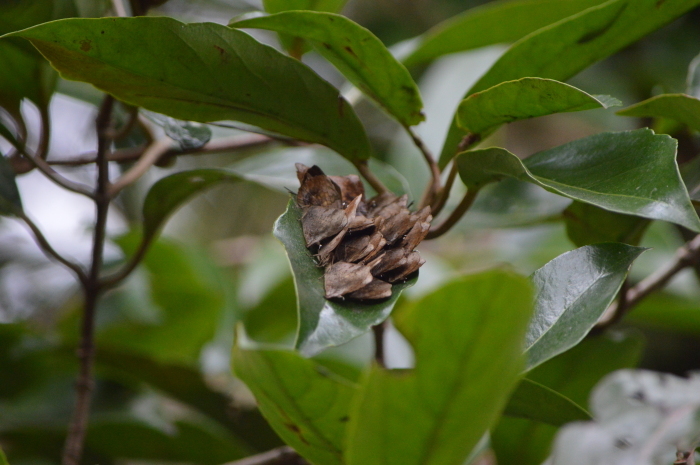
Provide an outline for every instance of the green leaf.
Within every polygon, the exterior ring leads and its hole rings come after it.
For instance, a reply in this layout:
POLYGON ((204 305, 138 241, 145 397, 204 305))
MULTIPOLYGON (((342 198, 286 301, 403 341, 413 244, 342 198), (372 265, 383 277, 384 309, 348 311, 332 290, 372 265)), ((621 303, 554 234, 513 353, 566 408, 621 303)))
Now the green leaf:
POLYGON ((243 28, 258 28, 296 35, 310 42, 318 52, 329 61, 350 81, 392 115, 405 126, 415 125, 426 119, 421 112, 423 106, 419 90, 407 69, 395 59, 381 41, 370 31, 345 17, 336 14, 306 11, 289 11, 268 16, 249 19, 232 23, 230 27, 243 28))
POLYGON ((633 312, 626 315, 624 321, 628 323, 655 330, 662 330, 695 336, 700 335, 700 305, 697 298, 676 295, 666 292, 652 294, 645 298, 635 307, 633 312))
POLYGON ((292 278, 285 280, 269 292, 261 302, 253 308, 247 310, 241 317, 245 327, 248 337, 258 343, 282 345, 293 345, 294 340, 298 326, 297 315, 295 305, 295 288, 292 278))
POLYGON ((0 447, 0 465, 9 465, 6 456, 0 447))
POLYGON ((551 79, 531 78, 523 78, 518 80, 505 82, 480 92, 474 93, 461 102, 457 110, 457 124, 463 130, 483 138, 505 123, 563 112, 572 112, 612 106, 622 104, 609 96, 592 96, 572 86, 551 79))
MULTIPOLYGON (((121 293, 116 292, 104 298, 103 305, 107 308, 112 307, 113 324, 103 326, 96 336, 100 344, 149 357, 163 363, 197 366, 203 345, 213 339, 226 302, 224 284, 215 272, 215 265, 207 261, 208 257, 190 245, 186 247, 161 239, 152 245, 142 264, 146 274, 148 294, 128 297, 125 290, 121 293)), ((133 234, 118 239, 117 243, 127 252, 132 252, 137 246, 137 235, 133 234)), ((108 318, 103 311, 103 317, 108 318)))
MULTIPOLYGON (((611 0, 538 31, 515 43, 468 92, 467 95, 487 89, 502 82, 532 76, 554 79, 562 81, 567 80, 594 63, 611 55, 675 19, 700 4, 699 0, 611 0)), ((452 123, 440 157, 440 165, 444 166, 454 157, 463 134, 457 126, 455 117, 452 123)))
POLYGON ((522 367, 522 339, 530 314, 532 293, 527 279, 509 272, 497 270, 458 279, 417 302, 401 307, 395 314, 396 326, 413 346, 416 356, 416 368, 412 370, 387 370, 374 365, 363 383, 350 414, 346 458, 348 465, 433 465, 462 464, 471 451, 499 415, 519 377, 522 367))
POLYGON ((265 11, 272 14, 290 10, 309 10, 335 13, 341 10, 347 0, 263 0, 263 3, 265 11))
POLYGON ((567 422, 591 420, 590 414, 583 408, 565 396, 548 387, 529 379, 523 379, 517 386, 505 408, 504 415, 534 420, 556 426, 561 426, 567 422))
POLYGON ((100 378, 115 380, 138 387, 144 383, 158 391, 184 404, 193 408, 226 427, 249 446, 250 450, 264 451, 279 445, 279 440, 257 410, 237 409, 236 415, 230 415, 229 410, 231 402, 230 397, 210 388, 199 371, 187 366, 159 362, 149 357, 142 356, 102 344, 96 355, 96 367, 100 378))
POLYGON ((625 279, 632 263, 646 249, 615 243, 604 243, 579 248, 561 255, 548 263, 534 273, 531 278, 536 289, 535 308, 534 315, 527 332, 525 348, 528 359, 528 370, 573 347, 584 338, 613 300, 625 279))
POLYGON ((392 285, 392 297, 378 303, 366 303, 354 301, 331 301, 326 299, 323 280, 324 270, 318 266, 306 246, 301 225, 301 210, 293 199, 289 202, 286 212, 275 222, 274 235, 284 245, 293 273, 297 295, 299 325, 295 347, 308 356, 315 354, 326 348, 342 344, 368 331, 371 327, 384 321, 389 315, 396 301, 404 289, 413 285, 417 278, 392 285))
POLYGON ((235 374, 246 383, 256 397, 261 412, 283 440, 312 463, 327 465, 343 465, 342 453, 350 401, 357 389, 353 383, 333 373, 315 361, 303 358, 298 353, 291 351, 245 348, 240 334, 232 357, 235 374))
POLYGON ((666 118, 674 120, 689 127, 695 131, 700 131, 700 100, 689 95, 681 94, 663 94, 651 98, 626 108, 617 112, 617 114, 622 116, 641 117, 666 118))
POLYGON ((403 61, 408 66, 424 63, 450 53, 465 51, 494 44, 513 42, 543 27, 603 2, 604 0, 521 0, 517 1, 496 1, 468 10, 437 25, 421 36, 415 49, 403 61))
POLYGON ((143 229, 144 241, 150 242, 157 234, 170 215, 186 201, 194 195, 221 182, 237 182, 241 178, 224 170, 212 169, 199 169, 176 173, 161 179, 154 184, 147 193, 142 210, 143 218, 143 229))
MULTIPOLYGON (((642 353, 642 338, 635 334, 628 334, 615 332, 584 339, 580 344, 537 367, 528 373, 527 378, 555 390, 580 405, 587 405, 589 395, 594 386, 607 374, 618 369, 636 366, 642 353)), ((551 442, 557 431, 555 427, 539 422, 519 418, 503 417, 491 435, 491 443, 499 463, 517 463, 521 465, 540 465, 549 454, 551 442)))
POLYGON ((245 33, 212 23, 184 24, 168 17, 137 17, 133 18, 69 19, 44 24, 9 35, 28 39, 66 79, 88 82, 128 103, 183 120, 206 122, 229 119, 240 121, 301 140, 326 145, 349 159, 367 159, 370 155, 369 142, 362 126, 350 105, 339 95, 338 91, 302 63, 261 44, 245 33))
POLYGON ((697 55, 691 62, 689 66, 687 78, 687 82, 686 93, 691 96, 696 98, 700 98, 700 55, 697 55))
POLYGON ((618 242, 638 246, 649 223, 649 220, 635 216, 616 213, 585 203, 575 201, 563 212, 568 238, 578 247, 603 242, 618 242))
POLYGON ((534 183, 554 193, 615 212, 676 223, 700 232, 700 223, 679 174, 675 159, 677 142, 668 136, 655 134, 647 129, 615 133, 603 133, 574 141, 534 155, 523 161, 505 149, 493 148, 463 152, 456 160, 461 178, 469 188, 476 189, 507 176, 534 183))
POLYGON ((22 204, 19 191, 17 187, 15 179, 16 175, 14 170, 10 164, 7 158, 0 154, 0 215, 15 215, 23 211, 22 204))

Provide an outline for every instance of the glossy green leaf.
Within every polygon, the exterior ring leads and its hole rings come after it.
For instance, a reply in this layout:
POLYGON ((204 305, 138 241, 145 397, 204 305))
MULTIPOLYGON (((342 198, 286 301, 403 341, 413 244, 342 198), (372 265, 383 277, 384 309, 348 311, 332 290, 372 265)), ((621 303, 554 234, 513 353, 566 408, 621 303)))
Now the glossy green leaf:
POLYGON ((528 370, 573 347, 584 338, 613 300, 625 279, 632 263, 646 249, 615 243, 604 243, 579 248, 561 255, 548 263, 534 273, 531 278, 536 290, 535 307, 534 315, 527 332, 525 348, 528 359, 528 370))
POLYGON ((168 17, 136 17, 132 18, 68 19, 40 25, 11 35, 28 39, 66 79, 88 82, 126 102, 182 120, 205 122, 230 119, 240 121, 301 140, 326 145, 349 159, 367 159, 370 154, 369 142, 362 126, 350 105, 340 96, 337 90, 300 62, 261 44, 245 33, 212 23, 184 24, 168 17))
POLYGON ((350 400, 357 391, 356 385, 330 371, 313 360, 306 359, 292 351, 245 348, 240 334, 233 356, 233 365, 236 375, 247 384, 257 399, 260 410, 281 438, 305 458, 314 464, 333 465, 343 465, 343 440, 347 423, 350 400))
POLYGON ((591 420, 590 416, 586 410, 555 390, 529 379, 523 379, 517 386, 504 410, 504 415, 533 420, 556 426, 561 426, 566 423, 574 421, 591 420))
POLYGON ((363 383, 350 414, 346 457, 347 465, 434 465, 460 465, 501 412, 522 368, 522 339, 530 314, 532 293, 527 279, 508 272, 498 270, 461 278, 441 288, 417 302, 401 307, 394 315, 396 326, 413 346, 416 356, 416 368, 412 370, 387 370, 374 365, 363 383))
POLYGON ((143 232, 145 241, 149 241, 154 238, 171 214, 193 195, 222 182, 236 182, 241 178, 224 170, 210 169, 198 169, 189 171, 179 172, 161 179, 151 187, 145 198, 142 211, 143 217, 143 232))
POLYGON ((457 159, 460 176, 468 187, 476 189, 507 176, 534 183, 554 193, 615 212, 672 222, 700 232, 700 223, 679 174, 675 159, 677 141, 667 136, 655 134, 647 129, 616 133, 601 133, 535 154, 523 161, 503 148, 492 148, 462 152, 457 159))
POLYGON ((680 166, 680 172, 684 183, 688 191, 690 199, 694 201, 700 201, 700 158, 696 157, 690 161, 680 166))
MULTIPOLYGON (((613 54, 673 20, 700 4, 700 0, 610 0, 538 31, 524 38, 513 45, 469 91, 467 95, 487 89, 502 82, 532 76, 554 79, 562 81, 567 80, 594 63, 613 54)), ((443 167, 456 155, 458 145, 464 134, 457 126, 455 118, 452 123, 440 157, 440 163, 443 167)))
POLYGON ((617 114, 622 116, 664 118, 672 119, 687 126, 693 130, 700 131, 700 99, 684 94, 663 94, 651 98, 626 108, 617 112, 617 114))
POLYGON ((335 13, 341 10, 347 0, 263 0, 265 11, 272 14, 290 10, 307 10, 329 12, 335 13))
POLYGON ((638 246, 643 235, 651 221, 635 216, 612 212, 592 205, 574 201, 563 213, 568 237, 577 247, 603 242, 618 242, 638 246))
POLYGON ((522 0, 510 1, 506 0, 493 2, 468 10, 437 25, 421 36, 415 49, 403 61, 408 66, 430 61, 444 55, 473 49, 499 43, 513 42, 543 27, 603 2, 605 0, 522 0))
MULTIPOLYGON (((579 405, 586 406, 590 392, 597 383, 607 374, 618 369, 636 366, 640 358, 643 346, 641 337, 635 334, 627 334, 614 332, 583 340, 580 344, 537 367, 528 373, 528 378, 557 391, 579 405)), ((521 465, 540 465, 549 454, 551 443, 558 429, 548 424, 519 418, 502 417, 497 427, 492 431, 491 444, 499 463, 517 463, 521 465)))
POLYGON ((281 345, 293 347, 298 325, 295 301, 295 289, 293 281, 290 277, 271 290, 259 304, 252 308, 245 311, 241 318, 244 324, 248 337, 258 343, 281 345))
POLYGON ((397 119, 405 126, 416 125, 425 119, 421 111, 423 106, 419 90, 407 69, 395 59, 384 45, 372 32, 343 16, 329 13, 305 11, 290 11, 267 16, 249 19, 232 23, 230 26, 238 28, 258 28, 296 35, 310 42, 318 52, 334 65, 345 77, 397 119))
MULTIPOLYGON (((246 442, 249 451, 264 451, 280 445, 279 440, 256 409, 237 409, 236 415, 230 415, 229 410, 231 402, 230 397, 209 387, 200 371, 187 366, 158 362, 152 358, 128 352, 102 344, 96 355, 96 368, 100 378, 114 380, 137 387, 144 384, 198 411, 221 424, 238 437, 238 442, 246 442)), ((241 450, 246 449, 242 445, 238 445, 241 450)))
POLYGON ((6 157, 0 154, 0 215, 15 215, 22 211, 22 204, 19 191, 17 187, 15 179, 16 175, 14 170, 6 157))
POLYGON ((608 96, 592 96, 572 86, 551 79, 531 78, 523 78, 518 80, 505 82, 480 92, 472 94, 461 102, 457 110, 457 124, 464 131, 484 138, 502 124, 524 119, 564 112, 572 112, 612 106, 621 104, 619 101, 608 96))
POLYGON ((306 247, 301 225, 301 210, 294 200, 290 200, 287 210, 275 223, 274 234, 284 246, 292 268, 297 294, 299 326, 295 346, 306 355, 312 355, 326 348, 342 344, 368 331, 371 327, 380 323, 388 317, 402 290, 413 285, 417 278, 392 285, 392 297, 377 303, 366 303, 354 301, 331 301, 326 299, 323 280, 324 270, 318 266, 310 251, 306 247))

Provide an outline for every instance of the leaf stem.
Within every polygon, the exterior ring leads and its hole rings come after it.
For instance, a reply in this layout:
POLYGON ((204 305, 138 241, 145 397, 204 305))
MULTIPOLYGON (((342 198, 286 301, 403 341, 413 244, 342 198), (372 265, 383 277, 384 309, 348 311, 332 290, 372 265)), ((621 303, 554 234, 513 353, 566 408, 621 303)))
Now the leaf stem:
POLYGON ((128 262, 124 267, 111 275, 104 277, 101 282, 101 286, 105 289, 109 289, 115 286, 125 279, 138 265, 142 260, 149 248, 151 240, 144 237, 139 245, 140 246, 128 262))
POLYGON ((440 213, 446 204, 458 172, 456 163, 454 161, 448 174, 448 177, 444 186, 440 191, 436 202, 431 208, 431 212, 434 218, 440 213))
POLYGON ((457 207, 443 223, 435 228, 430 230, 425 239, 434 239, 444 234, 452 228, 471 207, 478 194, 479 190, 477 188, 472 190, 468 190, 463 199, 457 207))
POLYGON ((441 173, 433 155, 431 153, 420 137, 416 135, 414 131, 409 127, 405 127, 408 133, 416 146, 422 154, 431 172, 431 183, 426 189, 420 203, 419 210, 428 205, 432 205, 441 189, 441 173))
POLYGON ((386 368, 385 361, 384 338, 385 334, 386 322, 383 322, 379 324, 372 327, 374 338, 375 346, 374 359, 380 367, 386 368))
POLYGON ((172 139, 166 137, 152 143, 143 153, 134 166, 126 172, 109 187, 108 191, 108 195, 112 197, 116 196, 123 188, 135 182, 153 166, 172 146, 172 139))
POLYGON ((370 185, 378 194, 382 194, 390 192, 390 191, 371 171, 368 166, 367 160, 361 160, 353 162, 360 173, 367 181, 370 185))
POLYGON ((87 197, 93 199, 94 195, 89 187, 83 184, 69 180, 57 172, 42 158, 38 156, 32 156, 23 151, 24 158, 28 160, 35 167, 45 175, 46 177, 57 185, 67 190, 87 197))
POLYGON ((108 136, 114 98, 108 95, 104 99, 96 119, 96 129, 98 142, 97 157, 98 178, 94 199, 96 210, 96 218, 93 239, 93 247, 91 265, 86 281, 83 286, 85 298, 82 321, 80 346, 78 352, 80 367, 76 388, 76 403, 69 428, 62 459, 62 465, 79 465, 83 452, 94 382, 93 377, 94 349, 94 326, 97 303, 102 290, 99 276, 102 266, 107 218, 110 203, 108 163, 107 154, 111 141, 108 136))
POLYGON ((610 306, 605 313, 597 325, 598 329, 605 328, 620 321, 629 310, 655 291, 659 290, 666 286, 675 275, 686 268, 695 265, 700 259, 700 235, 696 235, 693 239, 677 250, 674 260, 664 267, 660 268, 643 280, 625 292, 625 296, 610 306))
POLYGON ((51 245, 43 234, 40 228, 23 212, 16 212, 17 216, 22 219, 32 232, 39 247, 45 252, 47 256, 51 257, 74 272, 79 281, 83 284, 87 282, 87 276, 82 268, 77 264, 68 260, 59 254, 51 245))

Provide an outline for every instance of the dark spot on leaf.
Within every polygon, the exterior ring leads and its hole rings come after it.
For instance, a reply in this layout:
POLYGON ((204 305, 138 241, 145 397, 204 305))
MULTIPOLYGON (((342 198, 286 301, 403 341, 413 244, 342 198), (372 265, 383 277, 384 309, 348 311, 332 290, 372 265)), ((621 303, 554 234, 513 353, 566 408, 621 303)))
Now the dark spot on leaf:
POLYGON ((85 52, 86 52, 90 51, 92 47, 91 45, 91 41, 89 40, 82 40, 78 43, 80 43, 80 49, 85 52))
POLYGON ((404 85, 400 87, 403 91, 412 96, 415 95, 416 92, 414 88, 410 86, 404 85))
POLYGON ((344 117, 344 110, 345 100, 339 94, 338 99, 338 112, 340 116, 340 117, 344 117))
POLYGON ((345 416, 339 419, 339 421, 343 423, 348 422, 350 418, 348 417, 350 416, 345 416))
POLYGON ((225 50, 221 47, 217 45, 213 45, 214 47, 218 51, 220 55, 224 55, 225 54, 225 50))
POLYGON ((655 5, 656 8, 660 8, 665 2, 667 0, 658 0, 655 5))
POLYGON ((329 16, 328 17, 329 21, 334 22, 335 20, 333 17, 329 16))
POLYGON ((345 50, 356 58, 357 58, 357 56, 353 50, 350 46, 345 46, 344 48, 345 50))
POLYGON ((101 34, 104 34, 106 32, 103 30, 102 29, 101 34))
POLYGON ((251 97, 251 94, 249 93, 245 93, 246 97, 251 97))
POLYGON ((582 36, 577 42, 577 44, 584 44, 592 41, 604 35, 617 21, 626 7, 626 3, 609 22, 598 29, 587 33, 582 36))
POLYGON ((310 445, 308 441, 304 438, 299 427, 295 424, 291 423, 284 423, 285 428, 286 427, 295 434, 296 434, 303 443, 307 445, 310 445))
POLYGON ((330 50, 332 48, 330 44, 324 42, 323 45, 326 48, 330 50))

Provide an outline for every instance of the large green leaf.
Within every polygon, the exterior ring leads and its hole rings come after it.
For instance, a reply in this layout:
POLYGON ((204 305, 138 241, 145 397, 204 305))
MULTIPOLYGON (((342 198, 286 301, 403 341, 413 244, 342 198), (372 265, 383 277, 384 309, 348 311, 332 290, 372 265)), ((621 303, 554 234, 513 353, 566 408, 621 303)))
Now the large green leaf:
POLYGON ((418 64, 435 59, 446 54, 469 50, 493 44, 511 42, 515 41, 536 30, 588 8, 603 3, 604 0, 501 0, 468 10, 437 25, 420 37, 415 49, 403 61, 408 66, 418 64))
POLYGON ((330 12, 336 13, 343 7, 347 0, 263 0, 264 9, 269 13, 277 13, 290 10, 308 10, 330 12))
POLYGON ((536 289, 535 308, 534 315, 527 332, 525 348, 528 359, 528 370, 573 347, 584 338, 613 300, 625 279, 632 263, 645 249, 616 243, 604 243, 579 248, 561 255, 548 263, 534 273, 531 278, 536 289))
POLYGON ((221 182, 237 182, 241 178, 225 170, 211 169, 197 169, 173 174, 157 181, 148 191, 142 208, 144 241, 150 241, 156 236, 160 229, 172 213, 180 207, 186 201, 194 195, 221 182))
POLYGON ((631 106, 617 112, 620 116, 644 117, 665 118, 672 119, 681 123, 696 131, 700 131, 700 99, 684 94, 662 94, 654 97, 631 106))
POLYGON ((507 176, 534 183, 554 193, 615 212, 672 222, 700 232, 700 223, 681 179, 675 159, 677 142, 668 136, 655 134, 647 129, 615 133, 602 133, 572 142, 534 155, 523 161, 503 148, 492 148, 463 152, 456 160, 461 178, 469 188, 476 189, 507 176))
POLYGON ((9 465, 6 456, 0 447, 0 465, 9 465))
POLYGON ((413 346, 416 356, 416 368, 412 370, 386 370, 376 365, 372 367, 361 388, 350 414, 346 459, 349 465, 399 464, 404 465, 461 465, 501 412, 522 368, 522 338, 530 315, 532 294, 527 280, 509 272, 497 270, 462 278, 443 287, 417 302, 402 307, 395 313, 395 324, 413 346))
POLYGON ((319 53, 332 63, 346 78, 385 109, 405 126, 411 126, 419 123, 425 119, 421 111, 423 106, 419 90, 407 69, 393 57, 384 45, 373 33, 349 19, 337 14, 307 11, 289 11, 268 16, 249 19, 232 23, 230 26, 238 28, 260 28, 291 34, 309 41, 319 53))
MULTIPOLYGON (((575 347, 537 367, 528 373, 528 378, 557 391, 579 405, 587 405, 590 390, 607 374, 618 369, 636 366, 642 351, 642 339, 633 334, 614 333, 591 338, 587 338, 575 347)), ((517 463, 521 465, 540 465, 549 454, 550 444, 558 429, 548 424, 520 418, 503 417, 491 435, 491 443, 499 463, 517 463)))
POLYGON ((186 405, 195 409, 229 429, 242 441, 249 445, 248 451, 264 451, 279 445, 279 440, 257 410, 238 409, 235 414, 231 414, 230 407, 231 401, 230 397, 212 389, 207 385, 201 372, 188 366, 158 362, 151 358, 123 351, 117 348, 101 345, 96 355, 96 369, 101 379, 112 379, 128 385, 139 386, 144 383, 150 387, 186 405))
POLYGON ((639 245, 643 235, 650 223, 649 220, 635 216, 616 213, 585 203, 575 201, 563 212, 568 238, 578 247, 603 242, 619 242, 631 245, 639 245))
POLYGON ((204 122, 229 119, 240 121, 301 140, 323 144, 351 159, 367 159, 370 154, 369 142, 362 126, 350 105, 340 96, 337 90, 301 63, 261 44, 245 33, 212 23, 184 24, 168 17, 138 17, 134 18, 68 19, 41 25, 9 35, 28 39, 66 79, 88 82, 126 102, 180 119, 204 122))
MULTIPOLYGON (((612 0, 591 8, 536 32, 515 43, 468 92, 467 95, 484 90, 502 82, 532 76, 561 80, 567 80, 592 64, 609 56, 664 25, 700 4, 700 0, 612 0)), ((445 166, 455 155, 460 141, 464 133, 456 126, 456 117, 452 123, 440 157, 440 166, 445 166)))
POLYGON ((642 300, 634 309, 625 316, 625 322, 656 330, 662 330, 695 336, 700 335, 700 305, 697 298, 676 295, 666 292, 659 292, 651 295, 642 300))
POLYGON ((0 215, 14 215, 22 211, 22 204, 19 191, 17 187, 15 179, 16 175, 14 170, 6 157, 0 154, 0 215))
POLYGON ((565 396, 548 387, 529 379, 523 379, 517 386, 504 410, 505 415, 533 420, 557 426, 561 426, 571 421, 591 420, 590 416, 586 410, 565 396))
POLYGON ((457 110, 457 124, 463 131, 484 137, 504 123, 562 112, 572 112, 619 105, 619 101, 608 96, 592 96, 572 86, 551 79, 531 78, 523 78, 518 80, 504 82, 483 91, 472 94, 461 102, 457 110))
POLYGON ((328 347, 339 345, 368 331, 371 327, 384 321, 389 315, 402 290, 413 285, 417 278, 392 285, 392 297, 378 303, 366 303, 354 301, 331 301, 326 299, 323 280, 324 270, 318 266, 310 251, 306 247, 301 225, 301 210, 294 200, 290 200, 287 210, 275 223, 274 234, 283 244, 291 265, 296 286, 299 323, 296 346, 303 354, 312 355, 328 347))
POLYGON ((256 397, 261 412, 284 441, 312 463, 319 465, 343 465, 343 440, 347 423, 350 400, 357 391, 356 385, 330 371, 313 360, 306 359, 292 351, 245 348, 243 336, 239 335, 233 358, 234 371, 248 386, 256 397))

